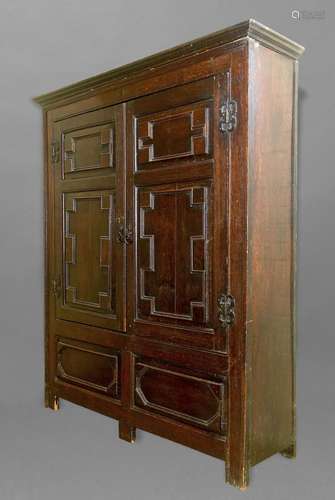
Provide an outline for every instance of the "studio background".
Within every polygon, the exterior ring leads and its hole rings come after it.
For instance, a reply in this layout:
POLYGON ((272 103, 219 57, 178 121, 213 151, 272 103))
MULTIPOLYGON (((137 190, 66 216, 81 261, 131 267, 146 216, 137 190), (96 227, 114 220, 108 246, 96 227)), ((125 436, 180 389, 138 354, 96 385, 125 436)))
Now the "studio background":
POLYGON ((301 499, 309 500, 333 498, 335 451, 334 413, 335 407, 334 359, 335 341, 334 329, 335 285, 334 246, 335 241, 334 102, 335 75, 333 30, 335 7, 332 0, 313 1, 303 0, 272 2, 261 0, 247 1, 207 0, 203 2, 188 0, 98 0, 94 2, 86 0, 2 0, 0 8, 0 362, 0 500, 102 500, 106 499, 147 500, 208 500, 241 498, 263 500, 301 499), (243 493, 224 484, 224 462, 140 431, 135 445, 130 445, 118 439, 117 423, 113 420, 63 401, 61 412, 54 413, 43 408, 43 229, 42 114, 32 97, 237 23, 250 17, 254 18, 304 45, 307 49, 300 61, 299 200, 298 286, 298 350, 297 365, 298 411, 298 457, 293 462, 277 455, 253 469, 251 487, 243 493), (291 12, 298 9, 310 12, 325 10, 323 19, 292 19, 291 12))

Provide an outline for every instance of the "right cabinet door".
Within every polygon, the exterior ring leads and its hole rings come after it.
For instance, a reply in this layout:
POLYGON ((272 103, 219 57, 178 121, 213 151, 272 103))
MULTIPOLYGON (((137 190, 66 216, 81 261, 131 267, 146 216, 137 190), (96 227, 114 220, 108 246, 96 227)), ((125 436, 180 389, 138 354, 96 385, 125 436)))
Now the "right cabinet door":
POLYGON ((228 147, 218 129, 218 110, 223 91, 216 78, 212 77, 138 99, 128 104, 127 118, 128 158, 128 220, 132 228, 132 243, 128 245, 128 316, 130 320, 129 329, 133 334, 182 345, 221 350, 225 350, 225 333, 219 320, 217 300, 226 288, 227 264, 227 181, 228 147))

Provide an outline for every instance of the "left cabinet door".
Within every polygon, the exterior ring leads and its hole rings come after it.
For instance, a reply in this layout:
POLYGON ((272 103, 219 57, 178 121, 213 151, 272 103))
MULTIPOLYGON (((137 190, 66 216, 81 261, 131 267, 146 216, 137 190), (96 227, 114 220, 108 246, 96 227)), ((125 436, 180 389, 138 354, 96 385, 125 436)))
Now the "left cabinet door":
POLYGON ((54 273, 51 277, 51 285, 56 301, 56 319, 67 320, 90 325, 123 331, 125 327, 124 305, 125 253, 123 237, 125 206, 124 186, 123 115, 123 106, 119 105, 77 115, 53 123, 52 143, 50 147, 50 153, 54 182, 54 273))

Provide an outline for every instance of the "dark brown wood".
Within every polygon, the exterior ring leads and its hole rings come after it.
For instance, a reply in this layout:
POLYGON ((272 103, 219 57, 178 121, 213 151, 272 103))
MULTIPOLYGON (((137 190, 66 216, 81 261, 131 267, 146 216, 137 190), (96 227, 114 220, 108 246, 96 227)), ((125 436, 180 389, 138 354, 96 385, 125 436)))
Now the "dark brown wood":
POLYGON ((198 53, 204 52, 212 48, 232 44, 238 40, 250 38, 258 41, 262 44, 293 58, 297 58, 303 53, 304 49, 302 46, 253 19, 250 19, 233 26, 206 36, 164 51, 102 74, 82 81, 76 84, 68 86, 60 90, 39 96, 35 100, 44 107, 49 107, 58 106, 64 102, 70 102, 75 99, 81 99, 88 95, 101 92, 112 81, 129 82, 133 77, 138 78, 148 70, 152 71, 158 67, 176 61, 183 60, 198 53))
POLYGON ((229 330, 228 343, 229 367, 229 381, 228 448, 226 468, 226 478, 229 483, 244 489, 249 483, 249 470, 247 440, 247 400, 246 383, 247 361, 246 340, 246 300, 247 272, 247 195, 248 173, 248 121, 249 113, 248 90, 248 50, 232 56, 230 74, 229 95, 237 102, 240 113, 236 129, 229 137, 229 179, 227 199, 229 245, 227 253, 228 271, 228 281, 227 288, 235 299, 235 322, 229 330))
POLYGON ((226 430, 226 408, 225 385, 224 381, 219 382, 200 377, 198 367, 196 374, 184 370, 176 369, 174 365, 160 364, 153 360, 138 357, 135 362, 135 396, 134 401, 135 407, 144 409, 149 412, 160 413, 174 419, 190 423, 192 425, 206 429, 224 435, 226 430))
POLYGON ((124 420, 120 420, 119 423, 119 438, 124 440, 130 443, 134 443, 136 439, 136 428, 130 425, 124 420))
MULTIPOLYGON (((134 136, 128 145, 128 219, 133 228, 133 243, 128 249, 128 316, 131 320, 130 328, 133 334, 171 342, 215 349, 219 344, 224 349, 225 332, 221 329, 216 312, 216 298, 225 286, 222 280, 217 290, 213 288, 220 275, 223 281, 225 266, 221 266, 214 279, 213 264, 214 259, 213 246, 222 256, 226 238, 219 232, 222 224, 221 212, 214 213, 213 206, 224 198, 225 183, 217 183, 215 197, 213 182, 215 159, 213 145, 214 130, 218 117, 213 111, 213 103, 217 90, 215 77, 201 80, 128 103, 127 108, 128 137, 134 136), (198 163, 203 161, 204 155, 214 160, 210 169, 207 169, 208 180, 198 180, 198 163), (169 183, 164 177, 164 169, 175 169, 177 179, 185 169, 188 173, 188 181, 169 183), (143 136, 148 133, 149 122, 151 136, 152 156, 143 147, 143 136), (151 174, 137 186, 139 167, 141 171, 149 168, 151 174), (138 146, 147 152, 139 157, 138 146), (195 150, 195 139, 199 139, 198 146, 195 150), (165 151, 160 158, 157 151, 165 151), (159 132, 154 131, 159 122, 159 132), (131 200, 135 203, 132 209, 131 200)), ((226 175, 221 168, 220 175, 226 175)))
POLYGON ((134 443, 138 427, 226 461, 226 481, 242 489, 248 485, 250 466, 277 452, 293 457, 295 450, 294 315, 295 162, 297 59, 303 48, 252 20, 234 27, 36 99, 44 106, 45 156, 46 327, 45 342, 45 404, 56 411, 61 397, 119 420, 119 438, 134 443))
POLYGON ((51 200, 50 201, 51 187, 50 178, 48 170, 48 146, 49 142, 48 135, 48 122, 47 113, 43 111, 43 149, 44 171, 43 186, 44 184, 44 266, 44 312, 45 316, 44 349, 45 356, 44 365, 44 407, 53 409, 53 396, 49 382, 49 338, 51 333, 50 331, 49 318, 51 321, 49 298, 49 276, 50 260, 48 255, 49 251, 49 243, 51 239, 49 231, 49 219, 51 200))
POLYGON ((120 352, 107 350, 107 349, 97 346, 80 342, 70 341, 63 339, 57 339, 57 377, 68 382, 80 385, 93 390, 103 392, 116 399, 120 399, 120 352))
POLYGON ((294 276, 292 265, 292 256, 294 241, 292 237, 292 224, 294 205, 294 171, 292 163, 294 142, 295 62, 266 48, 251 45, 251 68, 253 79, 251 84, 253 133, 249 140, 253 153, 249 168, 249 197, 248 311, 248 328, 251 376, 249 383, 250 397, 253 409, 250 418, 250 460, 253 465, 279 451, 286 450, 295 444, 294 420, 294 383, 293 314, 294 301, 292 283, 294 276))
POLYGON ((56 212, 55 233, 57 243, 56 252, 56 269, 52 281, 56 298, 56 317, 73 321, 121 330, 125 329, 124 308, 124 245, 118 235, 124 220, 124 194, 123 141, 122 129, 123 125, 122 107, 111 107, 85 115, 60 121, 55 124, 53 134, 53 143, 57 150, 57 156, 51 158, 55 176, 55 208, 56 212))

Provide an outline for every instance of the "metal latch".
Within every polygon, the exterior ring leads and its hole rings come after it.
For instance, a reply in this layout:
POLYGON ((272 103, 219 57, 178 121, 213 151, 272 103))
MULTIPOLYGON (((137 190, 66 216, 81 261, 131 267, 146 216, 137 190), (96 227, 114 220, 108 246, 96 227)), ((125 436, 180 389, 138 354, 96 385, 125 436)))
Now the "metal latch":
POLYGON ((122 244, 128 244, 132 243, 133 237, 132 227, 130 223, 126 226, 124 222, 124 218, 122 217, 118 217, 117 220, 118 228, 117 237, 117 241, 122 244))
POLYGON ((59 278, 55 279, 54 278, 51 282, 51 287, 52 293, 56 296, 54 297, 59 297, 61 293, 61 279, 59 278))
POLYGON ((53 164, 54 164, 58 163, 59 159, 59 152, 60 148, 59 146, 59 142, 56 141, 51 143, 51 160, 53 164))

